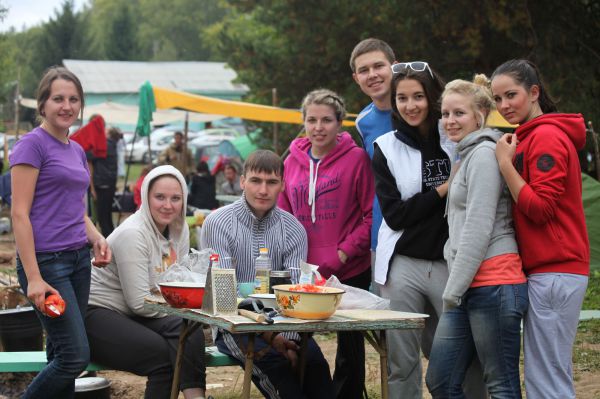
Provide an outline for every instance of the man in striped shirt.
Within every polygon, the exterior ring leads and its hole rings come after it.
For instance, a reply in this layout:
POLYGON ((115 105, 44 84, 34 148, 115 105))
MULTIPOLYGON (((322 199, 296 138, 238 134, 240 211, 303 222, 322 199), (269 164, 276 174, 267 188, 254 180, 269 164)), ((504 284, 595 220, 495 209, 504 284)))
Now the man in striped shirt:
MULTIPOLYGON (((294 216, 276 207, 278 196, 284 189, 282 160, 272 151, 258 150, 251 154, 246 161, 240 183, 244 193, 239 200, 210 214, 204 222, 201 237, 202 248, 211 248, 220 255, 222 267, 235 267, 238 282, 252 282, 255 277, 254 263, 260 248, 268 248, 273 270, 290 269, 293 282, 297 282, 299 274, 299 261, 307 258, 307 237, 304 229, 294 216)), ((308 343, 304 383, 301 387, 294 371, 298 358, 297 334, 279 334, 267 332, 256 337, 255 348, 257 353, 264 353, 262 357, 255 357, 252 380, 266 398, 333 398, 333 388, 328 364, 316 342, 311 338, 308 343)), ((234 357, 243 368, 245 359, 244 350, 248 337, 219 331, 215 342, 220 351, 234 357)))

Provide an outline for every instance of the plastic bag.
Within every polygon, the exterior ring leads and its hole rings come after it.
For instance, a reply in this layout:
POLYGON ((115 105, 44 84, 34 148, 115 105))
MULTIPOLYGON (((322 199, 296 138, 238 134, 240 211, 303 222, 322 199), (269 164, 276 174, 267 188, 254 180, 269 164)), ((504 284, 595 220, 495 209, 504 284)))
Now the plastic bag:
POLYGON ((207 248, 199 251, 191 248, 191 253, 183 258, 187 261, 186 265, 188 265, 195 282, 205 284, 208 271, 210 264, 210 257, 214 252, 211 248, 207 248))
POLYGON ((390 308, 390 300, 388 299, 382 298, 368 291, 340 283, 340 282, 336 276, 333 275, 326 281, 325 286, 343 289, 345 292, 342 296, 340 304, 337 308, 341 310, 346 309, 363 309, 386 310, 390 308))
POLYGON ((177 262, 172 265, 164 272, 159 274, 157 279, 157 283, 166 282, 193 282, 201 284, 205 284, 209 266, 209 256, 213 253, 213 249, 205 249, 201 251, 196 251, 195 249, 191 249, 191 253, 186 255, 177 262))
POLYGON ((169 267, 167 269, 165 272, 159 274, 157 278, 157 283, 172 282, 196 282, 191 272, 187 267, 176 262, 169 267))

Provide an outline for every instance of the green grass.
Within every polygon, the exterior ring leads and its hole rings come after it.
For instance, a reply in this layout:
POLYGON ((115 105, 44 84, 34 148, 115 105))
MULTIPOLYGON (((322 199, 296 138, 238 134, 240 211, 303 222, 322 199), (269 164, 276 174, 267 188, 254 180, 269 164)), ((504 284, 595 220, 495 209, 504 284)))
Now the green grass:
POLYGON ((600 310, 600 271, 593 271, 590 273, 589 280, 586 295, 584 299, 583 308, 585 310, 600 310))
POLYGON ((598 319, 589 320, 580 322, 576 339, 573 350, 573 361, 574 367, 577 372, 591 372, 595 373, 600 371, 600 320, 598 319))
MULTIPOLYGON (((142 168, 146 165, 145 164, 139 163, 129 163, 131 164, 126 164, 126 172, 127 174, 127 169, 129 166, 128 185, 135 182, 139 177, 141 173, 142 168)), ((125 178, 119 178, 119 183, 123 183, 124 179, 125 178)))

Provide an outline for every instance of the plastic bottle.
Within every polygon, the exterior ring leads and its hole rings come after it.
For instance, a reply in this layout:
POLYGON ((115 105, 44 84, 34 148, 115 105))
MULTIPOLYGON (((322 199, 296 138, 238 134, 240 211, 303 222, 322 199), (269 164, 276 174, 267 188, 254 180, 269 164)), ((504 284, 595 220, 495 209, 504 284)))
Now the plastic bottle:
POLYGON ((269 256, 268 248, 259 248, 260 255, 256 258, 255 265, 255 282, 256 286, 254 292, 257 293, 265 294, 269 293, 269 284, 271 265, 271 260, 269 256))

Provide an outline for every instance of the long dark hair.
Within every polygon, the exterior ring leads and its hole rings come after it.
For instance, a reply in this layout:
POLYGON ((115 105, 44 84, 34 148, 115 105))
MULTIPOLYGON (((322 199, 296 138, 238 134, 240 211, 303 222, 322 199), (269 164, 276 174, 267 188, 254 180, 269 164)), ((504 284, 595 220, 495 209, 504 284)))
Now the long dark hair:
POLYGON ((558 110, 554 99, 551 98, 541 78, 541 75, 537 66, 531 61, 523 59, 514 59, 505 62, 495 69, 491 77, 491 80, 500 75, 506 75, 511 77, 519 85, 525 88, 528 93, 533 85, 537 85, 539 88, 538 102, 543 113, 557 112, 558 110))
POLYGON ((445 83, 441 77, 434 71, 430 68, 420 72, 415 71, 409 68, 405 68, 401 71, 393 74, 391 92, 392 118, 392 128, 404 130, 408 124, 402 118, 396 105, 397 84, 402 80, 411 79, 417 81, 422 85, 428 104, 428 114, 425 121, 429 131, 437 127, 438 120, 441 118, 441 112, 439 99, 444 89, 445 83))

